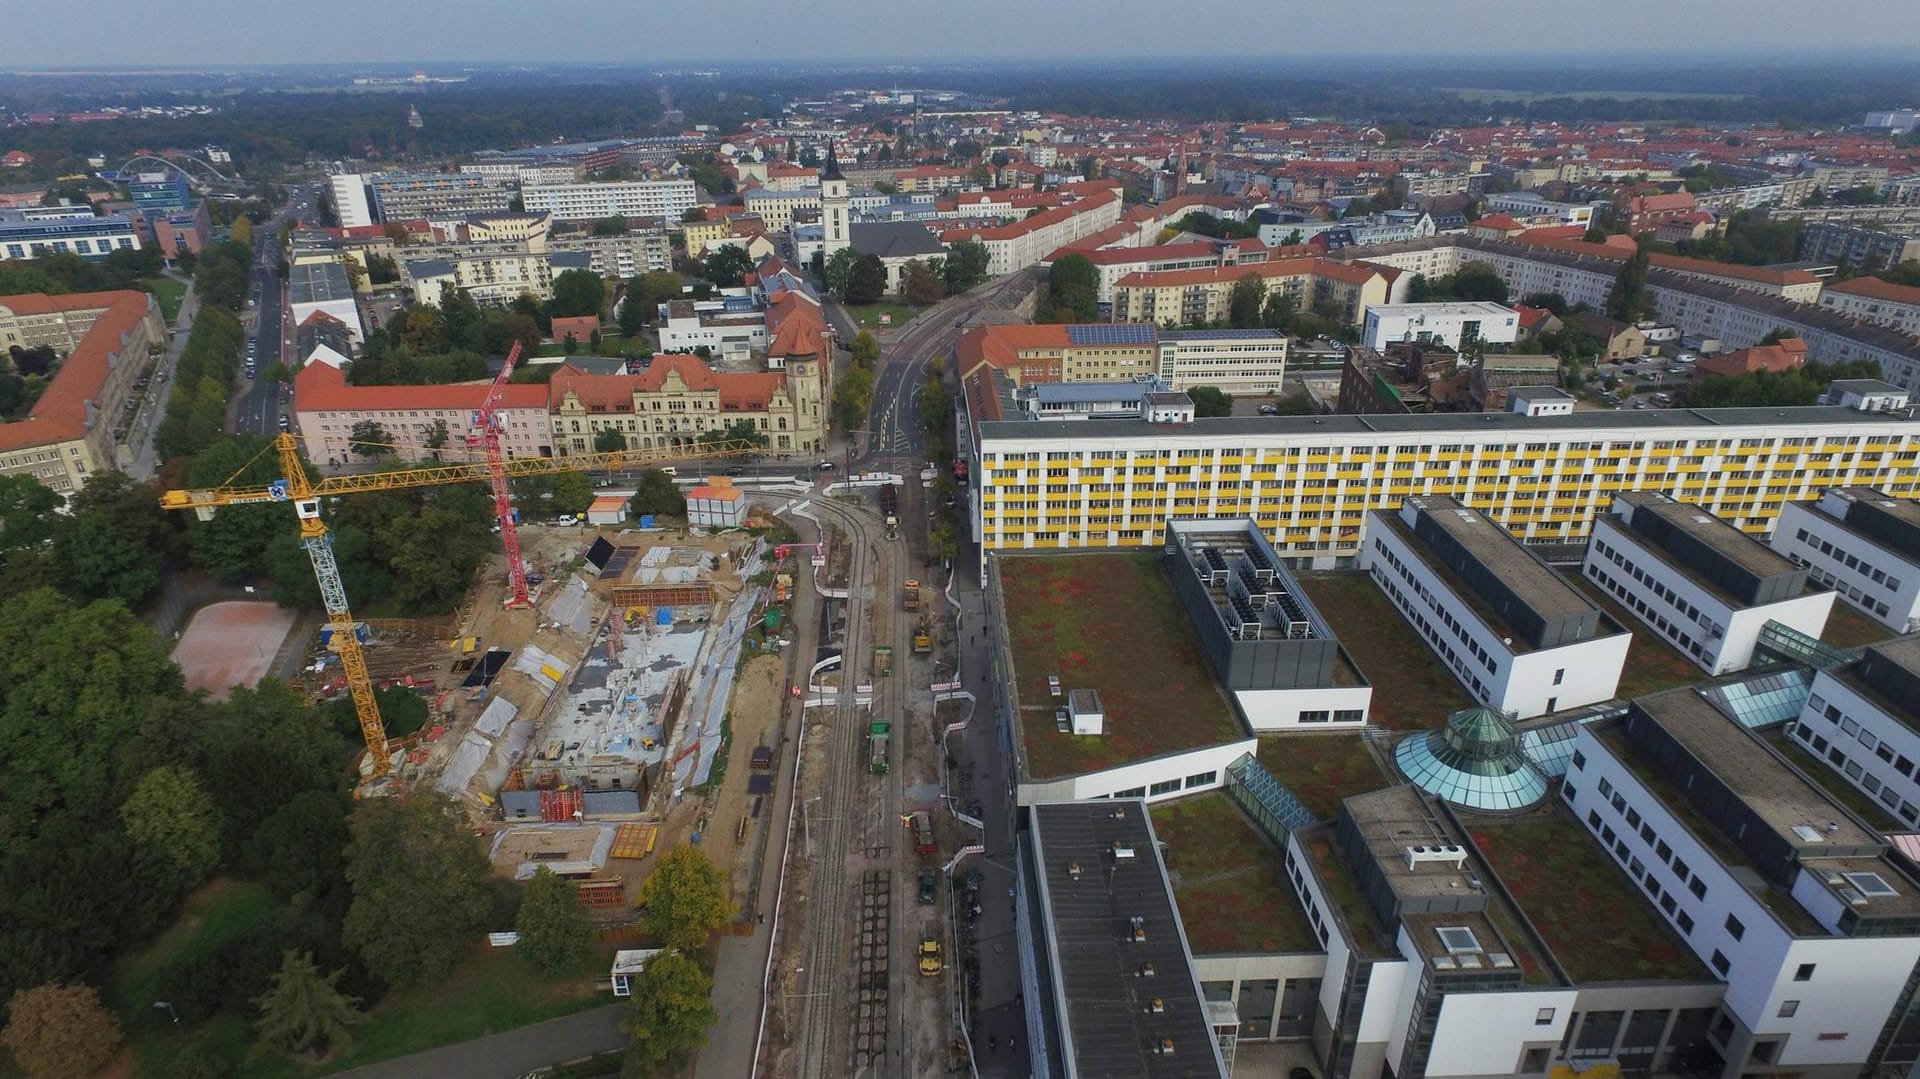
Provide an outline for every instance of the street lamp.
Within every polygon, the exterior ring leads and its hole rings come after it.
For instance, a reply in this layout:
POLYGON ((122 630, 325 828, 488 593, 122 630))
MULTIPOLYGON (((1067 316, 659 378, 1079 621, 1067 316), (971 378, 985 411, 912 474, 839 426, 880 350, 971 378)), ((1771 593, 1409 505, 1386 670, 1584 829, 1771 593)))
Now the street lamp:
POLYGON ((165 1010, 171 1015, 173 1023, 177 1026, 181 1023, 180 1017, 174 1005, 171 1001, 155 1001, 152 1006, 156 1010, 165 1010))

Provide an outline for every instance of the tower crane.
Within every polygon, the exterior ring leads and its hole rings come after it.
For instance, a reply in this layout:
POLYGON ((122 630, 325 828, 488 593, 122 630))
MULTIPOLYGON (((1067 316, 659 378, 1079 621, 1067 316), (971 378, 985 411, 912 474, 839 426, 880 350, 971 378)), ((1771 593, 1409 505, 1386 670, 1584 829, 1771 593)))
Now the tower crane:
MULTIPOLYGON (((668 459, 676 461, 736 456, 759 448, 745 440, 724 440, 694 451, 670 450, 616 451, 556 457, 497 459, 436 465, 395 471, 322 477, 317 482, 308 475, 295 435, 283 432, 273 439, 283 477, 268 484, 167 491, 160 500, 163 510, 193 510, 206 520, 221 506, 290 502, 298 522, 302 546, 310 557, 361 730, 370 755, 371 777, 383 776, 389 768, 387 740, 333 550, 331 535, 321 516, 322 498, 370 491, 386 491, 483 481, 493 484, 497 509, 502 509, 502 536, 510 536, 511 505, 501 501, 507 479, 572 471, 618 470, 668 459)), ((524 597, 524 568, 515 539, 509 549, 510 566, 519 569, 519 587, 524 597)), ((500 384, 497 380, 485 410, 489 420, 500 384)))
POLYGON ((504 390, 522 349, 522 342, 515 340, 475 419, 478 434, 468 438, 470 447, 477 438, 483 448, 504 550, 507 559, 510 596, 505 605, 512 610, 531 606, 525 564, 523 560, 504 465, 504 454, 500 437, 501 421, 495 416, 495 409, 504 396, 504 390))

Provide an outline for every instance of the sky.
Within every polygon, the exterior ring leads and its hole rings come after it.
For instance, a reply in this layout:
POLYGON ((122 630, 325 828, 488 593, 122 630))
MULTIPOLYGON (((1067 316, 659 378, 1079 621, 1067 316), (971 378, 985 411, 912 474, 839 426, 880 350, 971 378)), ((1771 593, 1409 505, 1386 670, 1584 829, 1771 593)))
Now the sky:
POLYGON ((9 41, 6 63, 41 67, 150 65, 192 68, 201 54, 209 64, 622 61, 649 66, 696 61, 939 61, 1200 56, 1216 50, 1238 56, 1355 53, 1459 58, 1465 55, 1529 55, 1576 50, 1596 58, 1650 52, 1920 48, 1920 23, 1911 0, 1267 0, 845 0, 725 6, 698 0, 324 0, 171 0, 157 8, 148 0, 96 0, 84 6, 86 23, 127 31, 97 32, 76 26, 75 8, 55 0, 13 0, 0 25, 9 41), (166 29, 158 34, 138 30, 162 10, 166 29))

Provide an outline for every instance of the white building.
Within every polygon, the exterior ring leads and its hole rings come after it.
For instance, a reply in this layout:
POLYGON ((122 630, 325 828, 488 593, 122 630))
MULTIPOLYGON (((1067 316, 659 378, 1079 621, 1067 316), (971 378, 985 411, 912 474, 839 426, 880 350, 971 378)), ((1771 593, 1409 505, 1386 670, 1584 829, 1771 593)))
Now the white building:
POLYGON ((343 263, 336 259, 320 261, 301 261, 297 257, 287 271, 287 292, 291 318, 295 325, 300 325, 317 311, 323 311, 346 326, 350 343, 357 345, 364 340, 364 331, 361 321, 357 301, 343 263))
POLYGON ((851 244, 850 211, 850 199, 847 181, 839 168, 834 148, 830 145, 825 169, 820 182, 822 244, 820 254, 822 261, 851 244))
POLYGON ((1438 302, 1377 305, 1370 306, 1365 313, 1361 342, 1367 348, 1382 352, 1388 344, 1407 342, 1440 343, 1456 350, 1473 341, 1497 345, 1511 345, 1518 337, 1518 314, 1511 309, 1489 302, 1438 302))
POLYGON ((1398 512, 1371 511, 1360 563, 1413 626, 1481 704, 1524 719, 1614 698, 1631 635, 1490 518, 1447 496, 1408 497, 1398 512))
POLYGON ((988 274, 995 276, 1010 274, 1040 262, 1062 246, 1118 224, 1123 208, 1122 199, 1116 190, 1101 190, 1061 206, 1042 211, 1015 223, 980 229, 955 229, 942 234, 941 240, 948 245, 963 241, 979 242, 987 248, 989 256, 988 274))
POLYGON ((744 359, 753 352, 765 350, 769 344, 765 314, 750 307, 729 306, 722 301, 675 300, 662 304, 658 328, 661 353, 690 352, 702 347, 708 348, 716 358, 744 359))
POLYGON ((1827 283, 1820 294, 1820 305, 1839 314, 1888 327, 1909 334, 1920 336, 1920 288, 1897 285, 1872 277, 1857 277, 1845 281, 1827 283))
POLYGON ((1215 330, 1159 330, 1159 378, 1177 391, 1201 385, 1215 387, 1228 394, 1273 394, 1283 392, 1289 349, 1289 337, 1280 331, 1257 329, 1223 329, 1215 330))
POLYGON ((797 214, 812 216, 820 212, 822 204, 822 190, 819 186, 794 190, 778 190, 766 188, 751 189, 742 196, 743 204, 747 213, 758 216, 770 231, 782 231, 791 227, 797 214))
POLYGON ((1574 412, 1575 397, 1565 391, 1553 386, 1515 386, 1508 389, 1508 411, 1532 417, 1545 416, 1570 415, 1574 412))
POLYGON ((1728 1074, 1781 1072, 1837 1078, 1857 1076, 1894 1032, 1920 960, 1920 888, 1890 859, 1884 842, 1690 687, 1637 699, 1622 720, 1579 727, 1561 797, 1726 989, 1707 1033, 1728 1074))
POLYGON ((1816 502, 1786 502, 1769 539, 1771 546, 1797 565, 1808 567, 1812 581, 1832 588, 1842 599, 1900 634, 1920 630, 1920 505, 1868 487, 1828 489, 1816 502))
POLYGON ((341 226, 345 228, 369 227, 376 223, 368 195, 365 177, 359 174, 336 174, 329 178, 330 196, 341 226))
POLYGON ((1862 658, 1845 666, 1816 671, 1806 705, 1788 732, 1810 752, 1909 827, 1920 826, 1920 701, 1920 638, 1909 637, 1866 647, 1862 658))
POLYGON ((147 229, 133 213, 95 215, 90 206, 61 206, 20 209, 0 209, 0 259, 29 260, 52 254, 72 254, 91 261, 103 258, 115 250, 139 249, 147 229))
POLYGON ((1581 572, 1609 593, 1634 616, 1714 676, 1746 669, 1762 629, 1773 621, 1818 639, 1834 603, 1832 591, 1807 592, 1808 571, 1723 521, 1657 493, 1625 493, 1615 497, 1610 514, 1597 518, 1581 572))
POLYGON ((1506 214, 1520 219, 1537 218, 1549 218, 1561 226, 1576 225, 1585 227, 1591 225, 1594 212, 1594 204, 1554 202, 1530 191, 1520 191, 1486 195, 1486 206, 1488 214, 1506 214))
POLYGON ((678 223, 697 200, 695 181, 689 179, 598 182, 523 187, 521 194, 524 209, 529 212, 548 212, 555 220, 596 220, 614 216, 659 218, 678 223))

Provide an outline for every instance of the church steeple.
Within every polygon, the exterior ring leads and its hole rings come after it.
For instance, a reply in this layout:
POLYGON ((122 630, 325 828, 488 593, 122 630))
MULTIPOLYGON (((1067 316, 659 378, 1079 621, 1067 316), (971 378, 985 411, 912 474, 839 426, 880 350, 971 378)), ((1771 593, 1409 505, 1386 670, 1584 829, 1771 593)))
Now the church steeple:
POLYGON ((845 180, 837 162, 836 145, 830 140, 828 153, 822 177, 823 181, 832 180, 845 180))

